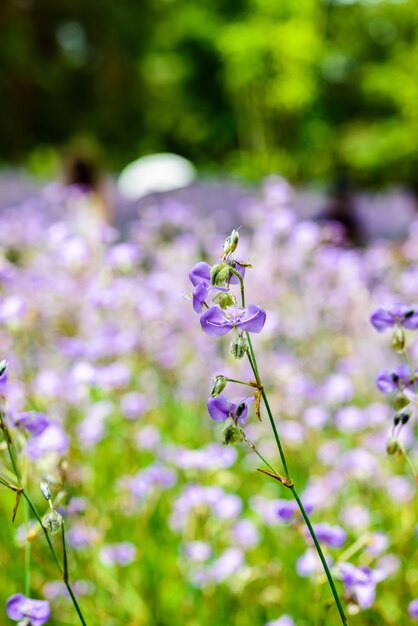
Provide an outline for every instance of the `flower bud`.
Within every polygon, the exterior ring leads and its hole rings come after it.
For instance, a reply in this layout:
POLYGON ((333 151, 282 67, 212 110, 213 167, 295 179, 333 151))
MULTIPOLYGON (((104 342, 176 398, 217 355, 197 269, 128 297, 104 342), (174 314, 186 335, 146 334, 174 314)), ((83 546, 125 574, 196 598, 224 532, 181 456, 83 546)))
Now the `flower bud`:
POLYGON ((226 377, 222 375, 217 375, 213 380, 213 384, 212 389, 210 393, 211 397, 215 398, 219 397, 219 396, 225 388, 228 381, 227 377, 226 377))
POLYGON ((403 425, 407 424, 412 414, 412 408, 410 404, 408 404, 408 405, 402 408, 398 411, 396 412, 394 417, 393 420, 395 426, 397 426, 400 422, 403 425))
POLYGON ((8 367, 8 364, 6 360, 2 360, 0 363, 0 377, 5 373, 8 367))
POLYGON ((218 263, 211 268, 210 275, 210 282, 211 286, 220 286, 224 284, 226 279, 229 275, 229 266, 224 263, 218 263))
POLYGON ((403 329, 399 327, 397 327, 394 332, 392 338, 392 348, 398 352, 402 352, 404 350, 405 344, 405 333, 403 329))
POLYGON ((217 293, 215 297, 211 300, 215 303, 219 305, 221 309, 225 310, 228 306, 235 306, 236 304, 236 299, 233 293, 229 291, 227 292, 221 292, 217 293))
POLYGON ((401 393, 397 393, 394 400, 393 406, 396 411, 398 411, 402 409, 409 404, 409 400, 401 393))
POLYGON ((63 522, 63 518, 56 510, 52 510, 45 515, 42 519, 42 523, 43 527, 47 529, 52 535, 58 533, 62 526, 63 522))
POLYGON ((239 231, 234 229, 231 234, 225 241, 223 250, 224 254, 224 255, 228 255, 235 251, 237 247, 239 239, 239 231))
POLYGON ((223 430, 223 440, 225 445, 235 445, 242 442, 244 438, 242 430, 232 419, 223 430))
POLYGON ((48 483, 46 481, 42 481, 40 484, 40 488, 44 497, 48 502, 51 498, 51 496, 48 483))
POLYGON ((230 349, 233 356, 237 359, 242 359, 245 355, 248 349, 248 344, 246 339, 243 335, 239 335, 232 340, 230 349))
POLYGON ((393 455, 397 452, 399 448, 399 444, 397 439, 393 437, 392 436, 387 443, 386 450, 389 455, 393 455))

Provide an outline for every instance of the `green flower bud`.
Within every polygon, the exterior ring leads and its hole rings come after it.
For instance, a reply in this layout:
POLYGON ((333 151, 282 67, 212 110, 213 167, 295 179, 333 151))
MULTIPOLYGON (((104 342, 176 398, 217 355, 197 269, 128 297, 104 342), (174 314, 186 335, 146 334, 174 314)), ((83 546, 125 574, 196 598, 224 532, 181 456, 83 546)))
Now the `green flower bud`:
POLYGON ((225 445, 235 445, 241 443, 244 439, 243 433, 241 428, 232 420, 226 425, 223 431, 223 440, 225 445))
POLYGON ((402 409, 409 404, 409 400, 401 393, 397 393, 395 397, 393 405, 395 410, 398 411, 402 409))
POLYGON ((248 350, 248 344, 246 339, 243 335, 239 335, 233 339, 231 345, 230 349, 233 356, 237 359, 242 359, 245 355, 248 350))
POLYGON ((405 345, 405 333, 403 329, 399 327, 397 327, 394 332, 392 338, 392 348, 398 352, 403 352, 405 345))
POLYGON ((43 527, 47 529, 52 535, 58 533, 62 526, 63 522, 63 517, 55 510, 53 510, 48 513, 42 518, 42 523, 43 527))
POLYGON ((213 398, 217 398, 222 392, 225 388, 227 384, 228 380, 226 376, 221 375, 217 375, 213 380, 213 385, 210 394, 213 398))
POLYGON ((8 367, 8 365, 7 361, 3 360, 0 363, 0 376, 2 376, 6 371, 8 367))
POLYGON ((219 305, 221 309, 225 309, 229 306, 235 306, 236 304, 236 299, 233 293, 231 292, 218 292, 212 300, 214 303, 219 305))
POLYGON ((229 275, 229 268, 228 264, 224 263, 218 263, 211 268, 210 275, 210 282, 212 286, 222 286, 229 275))
POLYGON ((393 455, 398 451, 399 447, 399 443, 397 439, 393 437, 392 436, 387 443, 386 450, 389 455, 393 455))
POLYGON ((228 255, 235 251, 237 247, 239 239, 239 231, 234 229, 231 234, 225 241, 223 250, 224 254, 224 255, 228 255))

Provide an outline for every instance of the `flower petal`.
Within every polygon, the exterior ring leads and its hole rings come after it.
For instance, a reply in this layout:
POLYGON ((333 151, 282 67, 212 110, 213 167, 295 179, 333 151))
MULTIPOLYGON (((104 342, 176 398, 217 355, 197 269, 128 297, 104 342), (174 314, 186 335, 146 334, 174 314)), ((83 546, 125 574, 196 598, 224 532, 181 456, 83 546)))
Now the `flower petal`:
POLYGON ((207 402, 207 406, 209 414, 212 419, 216 421, 225 421, 229 416, 231 406, 227 399, 225 395, 221 394, 218 398, 214 398, 210 397, 207 402))
POLYGON ((263 329, 266 319, 266 314, 264 310, 253 304, 250 304, 247 309, 240 322, 237 323, 237 326, 241 329, 249 332, 258 333, 263 329))
POLYGON ((222 336, 228 333, 234 325, 226 319, 222 310, 218 307, 212 306, 201 316, 200 321, 202 328, 207 335, 214 336, 222 336))
POLYGON ((199 262, 199 263, 195 265, 189 273, 189 277, 194 287, 195 285, 202 284, 210 284, 210 272, 211 268, 207 263, 203 262, 199 262))

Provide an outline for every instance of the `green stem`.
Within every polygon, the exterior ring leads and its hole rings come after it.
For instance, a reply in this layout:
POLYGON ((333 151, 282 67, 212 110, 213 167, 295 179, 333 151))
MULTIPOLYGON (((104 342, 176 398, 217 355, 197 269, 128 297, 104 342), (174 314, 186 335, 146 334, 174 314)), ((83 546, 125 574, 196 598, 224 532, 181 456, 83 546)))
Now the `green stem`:
MULTIPOLYGON (((25 583, 24 587, 26 596, 30 597, 31 564, 31 543, 29 537, 29 511, 26 499, 23 503, 24 519, 24 524, 26 533, 25 544, 25 583)), ((23 472, 25 488, 27 483, 27 479, 28 465, 27 457, 25 454, 24 459, 24 467, 23 472)))
POLYGON ((253 451, 265 464, 273 473, 277 474, 276 470, 265 458, 258 450, 254 444, 248 439, 243 430, 244 440, 245 442, 253 451))
POLYGON ((68 564, 66 545, 65 537, 64 520, 61 527, 62 531, 62 537, 63 559, 63 579, 72 600, 75 608, 79 616, 81 623, 85 626, 87 625, 85 621, 82 613, 72 589, 69 583, 68 564))
POLYGON ((27 493, 23 489, 22 494, 40 525, 44 534, 50 550, 55 562, 62 575, 63 569, 56 551, 51 541, 49 534, 47 530, 42 523, 42 519, 36 507, 27 493))
MULTIPOLYGON (((336 605, 342 621, 343 625, 347 625, 348 623, 344 613, 338 593, 336 589, 334 581, 327 563, 316 535, 309 518, 293 484, 289 487, 293 496, 296 501, 309 531, 322 564, 331 589, 336 605)), ((253 372, 260 387, 263 399, 275 439, 286 477, 290 483, 292 483, 284 451, 271 410, 259 373, 256 359, 249 334, 247 332, 247 336, 249 347, 249 352, 248 356, 253 372)))
POLYGON ((345 626, 348 623, 343 610, 336 587, 335 586, 332 576, 327 563, 316 535, 309 518, 299 497, 293 484, 290 489, 298 505, 312 538, 321 561, 330 586, 342 621, 345 626))
POLYGON ((236 379, 227 378, 227 381, 230 382, 245 385, 254 388, 255 386, 254 384, 249 382, 243 381, 236 379))
MULTIPOLYGON (((52 543, 47 529, 43 526, 41 517, 35 505, 27 493, 22 483, 22 478, 18 466, 14 446, 11 439, 10 434, 3 420, 3 414, 0 407, 0 427, 3 431, 5 438, 10 459, 19 486, 22 490, 22 494, 27 504, 32 511, 39 523, 44 534, 50 550, 56 564, 60 572, 64 575, 64 569, 60 561, 56 551, 52 543)), ((80 618, 82 625, 86 626, 86 623, 82 614, 79 606, 68 579, 68 570, 67 572, 67 580, 64 581, 75 608, 80 618)), ((66 550, 65 555, 64 565, 66 568, 66 550)))

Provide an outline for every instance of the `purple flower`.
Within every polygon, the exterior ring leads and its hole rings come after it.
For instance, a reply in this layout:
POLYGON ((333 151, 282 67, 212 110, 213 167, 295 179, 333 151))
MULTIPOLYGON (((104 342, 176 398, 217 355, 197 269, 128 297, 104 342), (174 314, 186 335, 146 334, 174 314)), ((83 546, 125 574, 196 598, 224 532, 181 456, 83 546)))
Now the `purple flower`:
POLYGON ((226 334, 234 328, 250 332, 259 333, 263 329, 266 318, 266 312, 254 304, 250 304, 246 309, 233 307, 227 307, 225 311, 215 306, 210 307, 200 318, 201 325, 205 333, 211 336, 222 336, 226 334))
POLYGON ((192 298, 193 308, 196 313, 200 314, 204 303, 209 293, 214 290, 227 292, 229 290, 221 287, 210 287, 210 267, 207 263, 201 262, 194 266, 194 267, 189 274, 189 277, 194 287, 192 294, 192 298))
POLYGON ((408 609, 409 616, 414 620, 418 620, 418 598, 416 599, 415 599, 409 604, 408 609))
POLYGON ((27 453, 30 458, 37 459, 50 452, 61 454, 65 454, 69 447, 70 441, 62 426, 57 423, 50 423, 42 432, 41 434, 34 436, 27 441, 27 453))
POLYGON ((100 559, 104 566, 108 566, 117 565, 122 566, 126 566, 133 562, 136 557, 137 551, 135 545, 130 542, 124 542, 120 543, 104 545, 100 552, 100 559))
POLYGON ((339 570, 346 590, 351 597, 356 601, 360 608, 364 609, 368 608, 373 604, 375 597, 375 590, 376 584, 382 580, 386 575, 380 570, 373 570, 367 567, 356 567, 348 562, 339 563, 339 570))
POLYGON ((238 400, 233 402, 229 402, 224 394, 222 394, 217 398, 210 397, 207 402, 208 411, 212 419, 219 422, 224 421, 231 417, 236 422, 240 424, 244 423, 248 413, 248 404, 255 401, 253 397, 243 397, 238 400))
POLYGON ((337 548, 342 546, 345 542, 346 538, 346 533, 341 527, 337 526, 332 526, 328 524, 324 523, 314 524, 314 529, 317 536, 319 542, 324 544, 328 546, 337 548))
POLYGON ((371 322, 378 332, 382 332, 388 328, 398 325, 410 330, 414 330, 418 329, 418 311, 415 307, 399 304, 395 304, 387 308, 378 308, 372 315, 370 319, 371 322))
POLYGON ((32 435, 36 436, 42 434, 49 425, 50 421, 44 414, 34 411, 28 411, 30 412, 21 413, 15 416, 14 420, 17 425, 24 428, 26 430, 32 435))
POLYGON ((408 365, 403 364, 392 370, 385 369, 380 372, 376 379, 376 385, 381 392, 385 393, 391 393, 404 388, 413 386, 417 373, 416 371, 413 375, 410 368, 408 365))
POLYGON ((200 262, 193 267, 189 274, 189 277, 194 287, 198 285, 203 284, 210 285, 210 272, 211 268, 208 264, 204 262, 200 262))
POLYGON ((7 599, 6 609, 8 617, 16 621, 23 620, 27 617, 30 621, 31 626, 42 626, 47 622, 50 617, 50 607, 48 601, 36 600, 28 598, 22 594, 16 594, 7 599))

